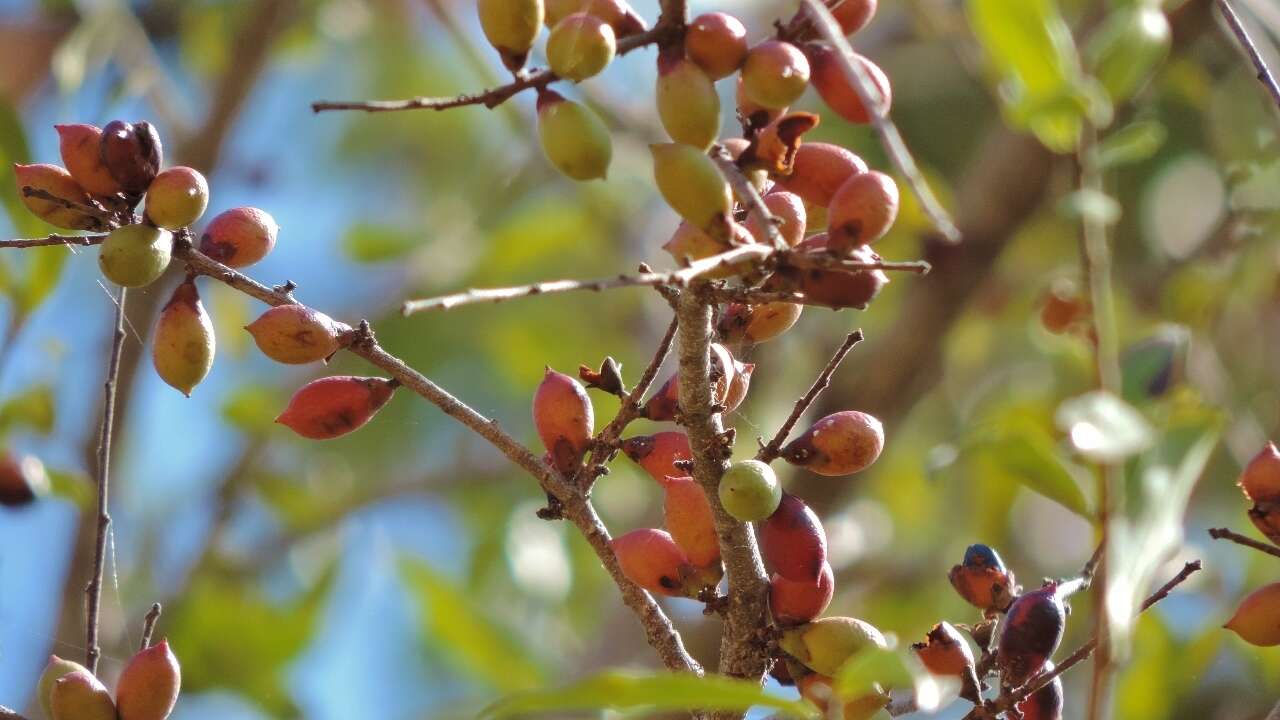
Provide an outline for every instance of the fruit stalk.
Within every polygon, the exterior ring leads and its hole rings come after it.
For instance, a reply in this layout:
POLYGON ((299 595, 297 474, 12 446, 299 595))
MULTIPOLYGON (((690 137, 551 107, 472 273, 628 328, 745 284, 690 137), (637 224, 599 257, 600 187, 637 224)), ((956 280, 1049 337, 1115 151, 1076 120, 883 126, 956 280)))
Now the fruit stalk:
POLYGON ((830 384, 832 376, 850 350, 865 338, 862 332, 860 328, 848 335, 809 388, 796 402, 791 413, 772 439, 757 453, 756 460, 767 463, 771 462, 780 455, 781 448, 796 423, 817 398, 830 384))

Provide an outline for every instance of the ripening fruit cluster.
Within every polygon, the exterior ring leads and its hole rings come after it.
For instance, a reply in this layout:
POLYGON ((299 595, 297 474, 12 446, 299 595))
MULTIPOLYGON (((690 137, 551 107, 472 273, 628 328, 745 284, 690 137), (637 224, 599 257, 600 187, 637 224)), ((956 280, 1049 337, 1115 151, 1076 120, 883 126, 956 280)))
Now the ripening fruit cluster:
POLYGON ((178 699, 181 683, 181 673, 178 660, 165 640, 141 651, 131 658, 118 679, 114 700, 110 691, 86 668, 74 662, 52 655, 37 685, 37 697, 47 720, 164 720, 170 716, 178 699))
MULTIPOLYGON (((1237 484, 1253 506, 1248 512, 1249 518, 1263 535, 1274 544, 1280 546, 1280 453, 1275 444, 1268 442, 1243 469, 1237 484)), ((1270 647, 1280 645, 1280 583, 1272 583, 1256 590, 1245 598, 1225 626, 1245 641, 1255 646, 1270 647)))

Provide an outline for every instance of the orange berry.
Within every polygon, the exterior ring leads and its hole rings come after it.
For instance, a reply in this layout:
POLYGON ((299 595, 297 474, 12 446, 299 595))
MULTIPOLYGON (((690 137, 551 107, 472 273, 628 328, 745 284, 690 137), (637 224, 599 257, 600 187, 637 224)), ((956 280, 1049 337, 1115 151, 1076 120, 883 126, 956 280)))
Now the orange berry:
POLYGON ((206 227, 200 242, 200 251, 214 260, 234 268, 242 268, 260 261, 274 248, 279 228, 272 216, 260 209, 251 207, 238 207, 219 213, 206 227))
POLYGON ((799 196, 808 204, 824 208, 828 207, 836 193, 850 177, 867 172, 867 166, 860 157, 845 148, 827 143, 804 143, 796 151, 791 174, 777 179, 778 186, 799 196))
POLYGON ((1249 499, 1257 503, 1280 501, 1280 451, 1273 442, 1268 442, 1251 460, 1246 466, 1239 477, 1238 485, 1249 499))
POLYGON ((689 562, 698 568, 708 568, 719 563, 721 553, 711 506, 704 491, 693 478, 682 474, 682 476, 666 476, 661 480, 664 490, 664 515, 666 527, 675 543, 683 551, 689 562))
MULTIPOLYGON (((806 226, 806 214, 803 201, 798 195, 782 190, 775 190, 766 195, 762 199, 764 205, 779 223, 778 228, 779 235, 788 247, 794 247, 803 240, 806 226)), ((764 243, 769 241, 768 229, 759 212, 753 209, 748 214, 745 224, 747 230, 757 242, 764 243)))
POLYGON ((657 481, 661 483, 669 476, 679 476, 687 474, 688 470, 675 467, 675 462, 692 460, 692 455, 687 435, 677 431, 665 431, 651 435, 628 438, 621 443, 621 449, 627 457, 638 464, 657 481))
MULTIPOLYGON (((819 95, 832 110, 846 120, 856 124, 865 124, 871 122, 872 116, 846 73, 846 69, 838 51, 825 45, 810 45, 806 47, 813 74, 812 82, 819 95)), ((879 100, 876 106, 877 115, 884 116, 888 114, 892 101, 891 86, 887 77, 877 65, 868 59, 855 53, 853 58, 865 71, 879 100)))
POLYGON ((303 364, 326 359, 340 349, 343 336, 351 330, 349 326, 333 320, 323 313, 301 305, 291 304, 270 308, 245 328, 252 336, 259 349, 267 356, 275 361, 287 364, 303 364))
POLYGON ((162 641, 135 654, 121 674, 118 682, 116 696, 120 720, 164 720, 170 715, 178 699, 181 683, 181 670, 177 659, 166 641, 162 641))
POLYGON ((59 136, 60 154, 64 164, 70 174, 82 188, 95 195, 106 196, 114 195, 123 191, 121 184, 112 176, 103 162, 101 148, 102 130, 94 125, 84 124, 60 124, 54 126, 59 136))
POLYGON ((552 458, 552 464, 561 474, 570 475, 576 472, 582 457, 590 445, 594 427, 594 411, 586 389, 574 378, 547 367, 535 395, 533 403, 533 418, 540 438, 552 458))
POLYGON ((48 199, 28 196, 21 191, 25 187, 40 190, 59 198, 81 204, 89 204, 91 200, 88 194, 64 168, 49 164, 14 164, 14 171, 19 192, 23 203, 32 214, 44 221, 59 228, 75 230, 93 230, 103 227, 98 219, 79 210, 65 207, 48 199))
POLYGON ((724 342, 734 345, 744 342, 749 343, 760 343, 777 337, 791 328, 802 314, 803 306, 795 303, 775 302, 752 306, 739 303, 732 303, 727 306, 718 323, 718 330, 724 342))
POLYGON ((884 236, 895 222, 899 207, 899 192, 896 184, 890 176, 875 170, 851 176, 841 187, 831 201, 828 217, 828 248, 836 254, 845 255, 858 246, 872 243, 884 236))
POLYGON ((1232 617, 1224 626, 1234 632, 1242 639, 1249 644, 1262 647, 1270 647, 1280 645, 1280 583, 1273 583, 1259 588, 1244 599, 1232 617))
POLYGON ((655 529, 636 529, 611 540, 611 546, 618 559, 622 573, 630 580, 651 593, 669 596, 684 596, 688 594, 685 589, 693 570, 683 552, 667 532, 655 529))
POLYGON ((839 476, 857 473, 874 463, 883 449, 884 439, 883 427, 879 420, 873 416, 857 411, 841 411, 827 416, 819 420, 782 450, 782 456, 789 462, 824 476, 839 476))

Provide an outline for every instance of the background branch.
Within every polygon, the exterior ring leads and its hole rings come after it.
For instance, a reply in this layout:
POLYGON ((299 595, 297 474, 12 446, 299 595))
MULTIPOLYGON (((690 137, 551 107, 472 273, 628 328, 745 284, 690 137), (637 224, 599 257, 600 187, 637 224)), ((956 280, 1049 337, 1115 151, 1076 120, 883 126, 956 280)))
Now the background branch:
POLYGON ((1224 539, 1235 543, 1276 557, 1280 557, 1280 548, 1260 542, 1248 537, 1225 528, 1213 528, 1208 530, 1208 534, 1214 539, 1224 539))
POLYGON ((1231 31, 1244 51, 1248 56, 1256 71, 1256 76, 1265 88, 1278 108, 1280 108, 1280 88, 1275 77, 1264 61, 1257 47, 1245 28, 1240 18, 1228 0, 1217 0, 1217 4, 1231 31))

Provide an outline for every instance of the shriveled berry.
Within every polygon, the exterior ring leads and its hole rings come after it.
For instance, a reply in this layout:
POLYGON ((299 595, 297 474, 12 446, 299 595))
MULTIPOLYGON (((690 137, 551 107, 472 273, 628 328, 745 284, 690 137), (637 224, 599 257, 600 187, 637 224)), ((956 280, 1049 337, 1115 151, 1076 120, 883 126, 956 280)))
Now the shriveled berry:
POLYGON ((1088 314, 1088 304, 1084 299, 1074 281, 1067 278, 1059 278, 1051 284, 1042 301, 1040 315, 1041 324, 1049 333, 1060 334, 1065 332, 1074 324, 1088 314))
POLYGON ((252 336, 258 348, 269 358, 285 364, 303 364, 327 359, 341 348, 343 336, 351 331, 350 327, 334 320, 325 314, 302 305, 290 304, 270 308, 245 328, 252 336))
MULTIPOLYGON (((752 238, 741 224, 731 221, 723 239, 716 237, 695 227, 683 220, 663 247, 679 264, 683 265, 688 262, 714 256, 729 251, 735 244, 744 244, 753 242, 752 238), (729 242, 730 237, 735 239, 734 243, 729 242)), ((728 278, 745 271, 751 266, 748 260, 739 263, 728 265, 703 273, 703 278, 714 279, 728 278)))
POLYGON ((654 175, 659 191, 668 204, 692 226, 716 237, 728 237, 733 200, 730 186, 711 159, 697 148, 679 143, 651 144, 654 166, 654 175))
POLYGON ((749 99, 761 106, 772 109, 781 109, 788 106, 802 95, 810 79, 810 65, 804 54, 795 46, 784 41, 767 40, 750 49, 742 68, 743 89, 749 99))
POLYGON ((689 471, 675 467, 675 462, 693 460, 688 438, 685 433, 676 431, 665 431, 651 435, 628 438, 621 443, 621 448, 624 454, 639 465, 652 477, 661 484, 667 476, 685 475, 689 471))
MULTIPOLYGON (((811 673, 800 679, 798 686, 802 697, 815 705, 823 714, 824 718, 833 717, 830 711, 830 703, 837 699, 831 677, 818 673, 811 673)), ((890 698, 879 690, 844 702, 840 713, 834 716, 846 720, 871 720, 881 715, 890 698)))
POLYGON ((102 130, 100 149, 102 162, 110 174, 121 186, 126 193, 137 195, 144 193, 152 181, 158 174, 163 163, 163 151, 159 135, 153 126, 145 121, 132 123, 117 120, 109 123, 102 130))
MULTIPOLYGON (((804 134, 816 127, 819 121, 819 115, 806 112, 788 112, 775 119, 759 130, 755 137, 754 156, 748 165, 760 168, 777 175, 789 175, 792 171, 796 154, 802 145, 804 134)), ((814 222, 810 218, 809 225, 814 222)))
POLYGON ((735 369, 732 380, 729 385, 729 389, 724 402, 725 407, 724 412, 732 412, 739 408, 748 395, 751 380, 756 365, 735 360, 735 369))
POLYGON ((744 522, 758 522, 773 515, 782 499, 782 490, 775 473, 768 464, 754 460, 743 460, 731 464, 722 475, 718 487, 719 498, 726 511, 735 518, 744 522))
POLYGON ((303 437, 311 439, 330 439, 339 437, 363 427, 390 399, 399 382, 373 377, 331 376, 311 381, 295 393, 284 411, 275 421, 285 425, 303 437))
POLYGON ((827 542, 824 530, 818 517, 804 502, 794 495, 784 492, 776 510, 759 527, 760 548, 767 566, 775 572, 791 580, 800 581, 816 581, 827 559, 827 542))
MULTIPOLYGON (((867 172, 868 168, 864 161, 854 153, 842 147, 828 143, 803 143, 795 153, 791 175, 777 177, 777 185, 799 196, 808 204, 825 208, 829 206, 837 191, 853 176, 867 172)), ((810 225, 815 221, 809 218, 810 225)))
MULTIPOLYGON (((873 117, 852 84, 837 50, 824 45, 806 45, 807 56, 812 67, 812 83, 819 95, 829 108, 849 122, 857 124, 871 123, 873 117)), ((873 61, 855 53, 853 57, 870 81, 878 102, 874 105, 875 115, 883 117, 889 112, 892 102, 892 90, 887 76, 873 61)))
POLYGON ((273 217, 264 211, 253 207, 238 207, 221 212, 207 225, 201 237, 199 249, 205 255, 232 268, 243 268, 260 261, 274 248, 279 228, 273 217))
POLYGON ((1271 502, 1280 501, 1280 452, 1274 442, 1268 442, 1251 460, 1243 470, 1238 481, 1238 485, 1249 499, 1255 502, 1271 502))
POLYGON ((1002 683, 1011 688, 1020 685, 1048 661, 1061 642, 1065 625, 1065 609, 1056 591, 1056 583, 1049 582, 1043 588, 1021 594, 1009 607, 1000 637, 997 655, 997 665, 1000 670, 1002 683))
POLYGON ((1224 626, 1234 632, 1247 643, 1262 647, 1280 646, 1280 583, 1273 583, 1257 589, 1243 600, 1232 617, 1224 626))
POLYGON ((585 13, 576 13, 568 16, 555 25, 547 41, 546 52, 548 65, 553 72, 563 78, 577 82, 598 74, 613 61, 616 51, 616 37, 612 26, 595 16, 585 13))
MULTIPOLYGON (((724 346, 713 342, 710 346, 710 359, 712 378, 712 403, 718 405, 725 405, 734 379, 736 365, 732 356, 724 346)), ((675 420, 680 410, 679 382, 677 374, 673 374, 649 399, 642 410, 642 416, 650 420, 659 421, 675 420)))
POLYGON ((580 12, 589 14, 599 18, 611 25, 618 39, 646 31, 647 27, 644 21, 625 0, 546 0, 546 23, 548 27, 554 27, 567 16, 580 12))
POLYGON ((178 659, 171 650, 166 639, 135 654, 121 674, 117 686, 116 698, 120 720, 164 720, 170 715, 178 699, 181 683, 181 673, 178 659))
POLYGON ((1012 601, 1016 585, 1014 575, 1008 570, 995 550, 983 544, 974 544, 967 548, 962 563, 953 566, 949 573, 949 580, 960 596, 972 605, 990 616, 1005 610, 1012 601))
POLYGON ((78 663, 61 658, 52 654, 38 682, 36 694, 37 698, 46 718, 53 718, 52 699, 55 684, 57 680, 73 672, 81 672, 88 675, 89 671, 78 663))
POLYGON ((59 136, 60 154, 64 165, 70 174, 83 189, 94 195, 105 196, 114 195, 123 191, 123 187, 109 172, 102 160, 101 146, 102 130, 94 125, 84 124, 59 124, 54 126, 59 136))
POLYGON ((50 200, 26 195, 22 190, 26 187, 46 192, 56 197, 83 205, 91 202, 90 197, 65 169, 52 164, 34 164, 28 165, 14 164, 14 171, 18 188, 23 203, 32 214, 44 221, 59 228, 78 230, 93 230, 101 227, 100 220, 75 208, 69 208, 50 200))
MULTIPOLYGON (((784 264, 764 283, 764 289, 770 291, 792 290, 804 293, 807 304, 822 305, 834 308, 848 308, 865 309, 890 280, 883 270, 877 269, 849 271, 817 268, 800 268, 784 264)), ((881 261, 881 257, 867 246, 860 246, 851 253, 849 261, 871 264, 881 261)), ((802 242, 801 250, 812 241, 825 250, 826 233, 802 242)))
POLYGON ((755 343, 763 342, 777 337, 792 327, 801 315, 804 306, 798 304, 782 302, 775 302, 756 305, 733 303, 727 305, 718 322, 717 328, 721 338, 726 344, 755 343))
POLYGON ((721 554, 711 506, 704 491, 693 478, 682 474, 682 476, 667 476, 661 480, 664 490, 664 515, 666 527, 675 543, 684 553, 691 564, 698 568, 708 568, 719 563, 721 554))
MULTIPOLYGON (((803 240, 807 221, 803 201, 798 195, 780 190, 769 193, 762 198, 763 204, 776 221, 778 235, 788 247, 794 247, 803 240)), ((758 243, 769 243, 768 226, 759 212, 753 209, 748 214, 744 225, 758 243)))
MULTIPOLYGON (((1050 683, 1016 704, 1016 709, 1021 712, 1023 720, 1063 720, 1064 698, 1062 682, 1059 675, 1053 679, 1050 683)), ((1053 662, 1046 662, 1039 674, 1052 672, 1055 666, 1053 662)))
POLYGON ((672 140, 706 151, 718 137, 720 128, 720 102, 712 79, 693 61, 675 52, 665 51, 659 54, 655 101, 662 125, 672 140))
POLYGON ((826 617, 804 625, 784 630, 779 644, 784 651, 815 672, 829 676, 835 675, 846 662, 863 650, 887 647, 887 642, 879 630, 869 623, 851 617, 826 617))
POLYGON ((547 367, 535 395, 533 403, 533 418, 540 438, 553 460, 552 464, 561 473, 567 475, 574 473, 580 464, 582 456, 589 447, 594 429, 594 410, 586 390, 576 379, 547 367))
POLYGON ((117 720, 117 713, 108 690, 100 681, 86 670, 76 670, 62 676, 54 681, 51 696, 51 720, 117 720))
POLYGON ((782 455, 787 461, 824 476, 841 476, 859 472, 874 463, 883 449, 884 437, 882 423, 873 416, 857 411, 841 411, 827 416, 817 421, 807 431, 783 448, 782 455))
MULTIPOLYGON (((692 568, 683 552, 667 532, 655 529, 636 529, 611 540, 611 546, 616 555, 623 574, 633 582, 652 593, 675 597, 688 595, 686 588, 692 573, 692 568)), ((697 589, 689 588, 695 593, 697 589)))
POLYGON ((746 59, 748 48, 745 26, 737 17, 721 12, 709 12, 697 16, 687 27, 684 42, 684 50, 689 59, 698 65, 713 81, 729 76, 738 70, 746 59))
POLYGON ((35 456, 16 456, 5 450, 0 450, 0 506, 15 507, 25 507, 49 492, 49 481, 43 463, 35 456))
POLYGON ((568 177, 582 181, 605 178, 612 158, 612 142, 608 130, 596 114, 583 105, 566 99, 552 90, 542 90, 538 97, 538 133, 543 152, 555 168, 568 177))
POLYGON ((877 9, 877 0, 827 0, 827 4, 845 36, 852 35, 866 26, 874 15, 877 9))
POLYGON ((944 621, 934 626, 927 634, 924 642, 914 643, 911 647, 927 670, 936 675, 958 678, 966 691, 976 692, 979 686, 976 675, 974 656, 968 643, 953 625, 944 621))
POLYGON ((168 267, 172 254, 173 236, 168 231, 141 224, 123 226, 112 231, 101 245, 99 252, 99 267, 105 277, 118 285, 134 288, 149 285, 160 277, 168 267))
POLYGON ((477 0, 481 29, 489 43, 497 50, 504 65, 513 72, 520 70, 524 65, 544 20, 545 12, 543 0, 477 0))
POLYGON ((156 176, 146 191, 146 215, 154 224, 169 230, 175 230, 192 224, 204 214, 209 200, 209 188, 203 175, 194 169, 183 166, 176 166, 163 171, 156 176))
POLYGON ((793 581, 775 573, 771 577, 769 603, 775 620, 780 626, 797 625, 812 621, 821 615, 831 602, 834 591, 834 577, 832 569, 828 563, 824 563, 821 571, 816 581, 793 581))
POLYGON ((160 313, 153 341, 153 364, 159 376, 167 384, 189 397, 192 391, 206 376, 212 367, 216 345, 213 323, 200 300, 193 277, 178 286, 160 313))
POLYGON ((828 221, 828 249, 838 255, 848 255, 855 247, 872 243, 884 236, 896 221, 899 207, 899 193, 897 185, 891 177, 876 170, 855 175, 847 180, 833 198, 829 208, 828 221))

